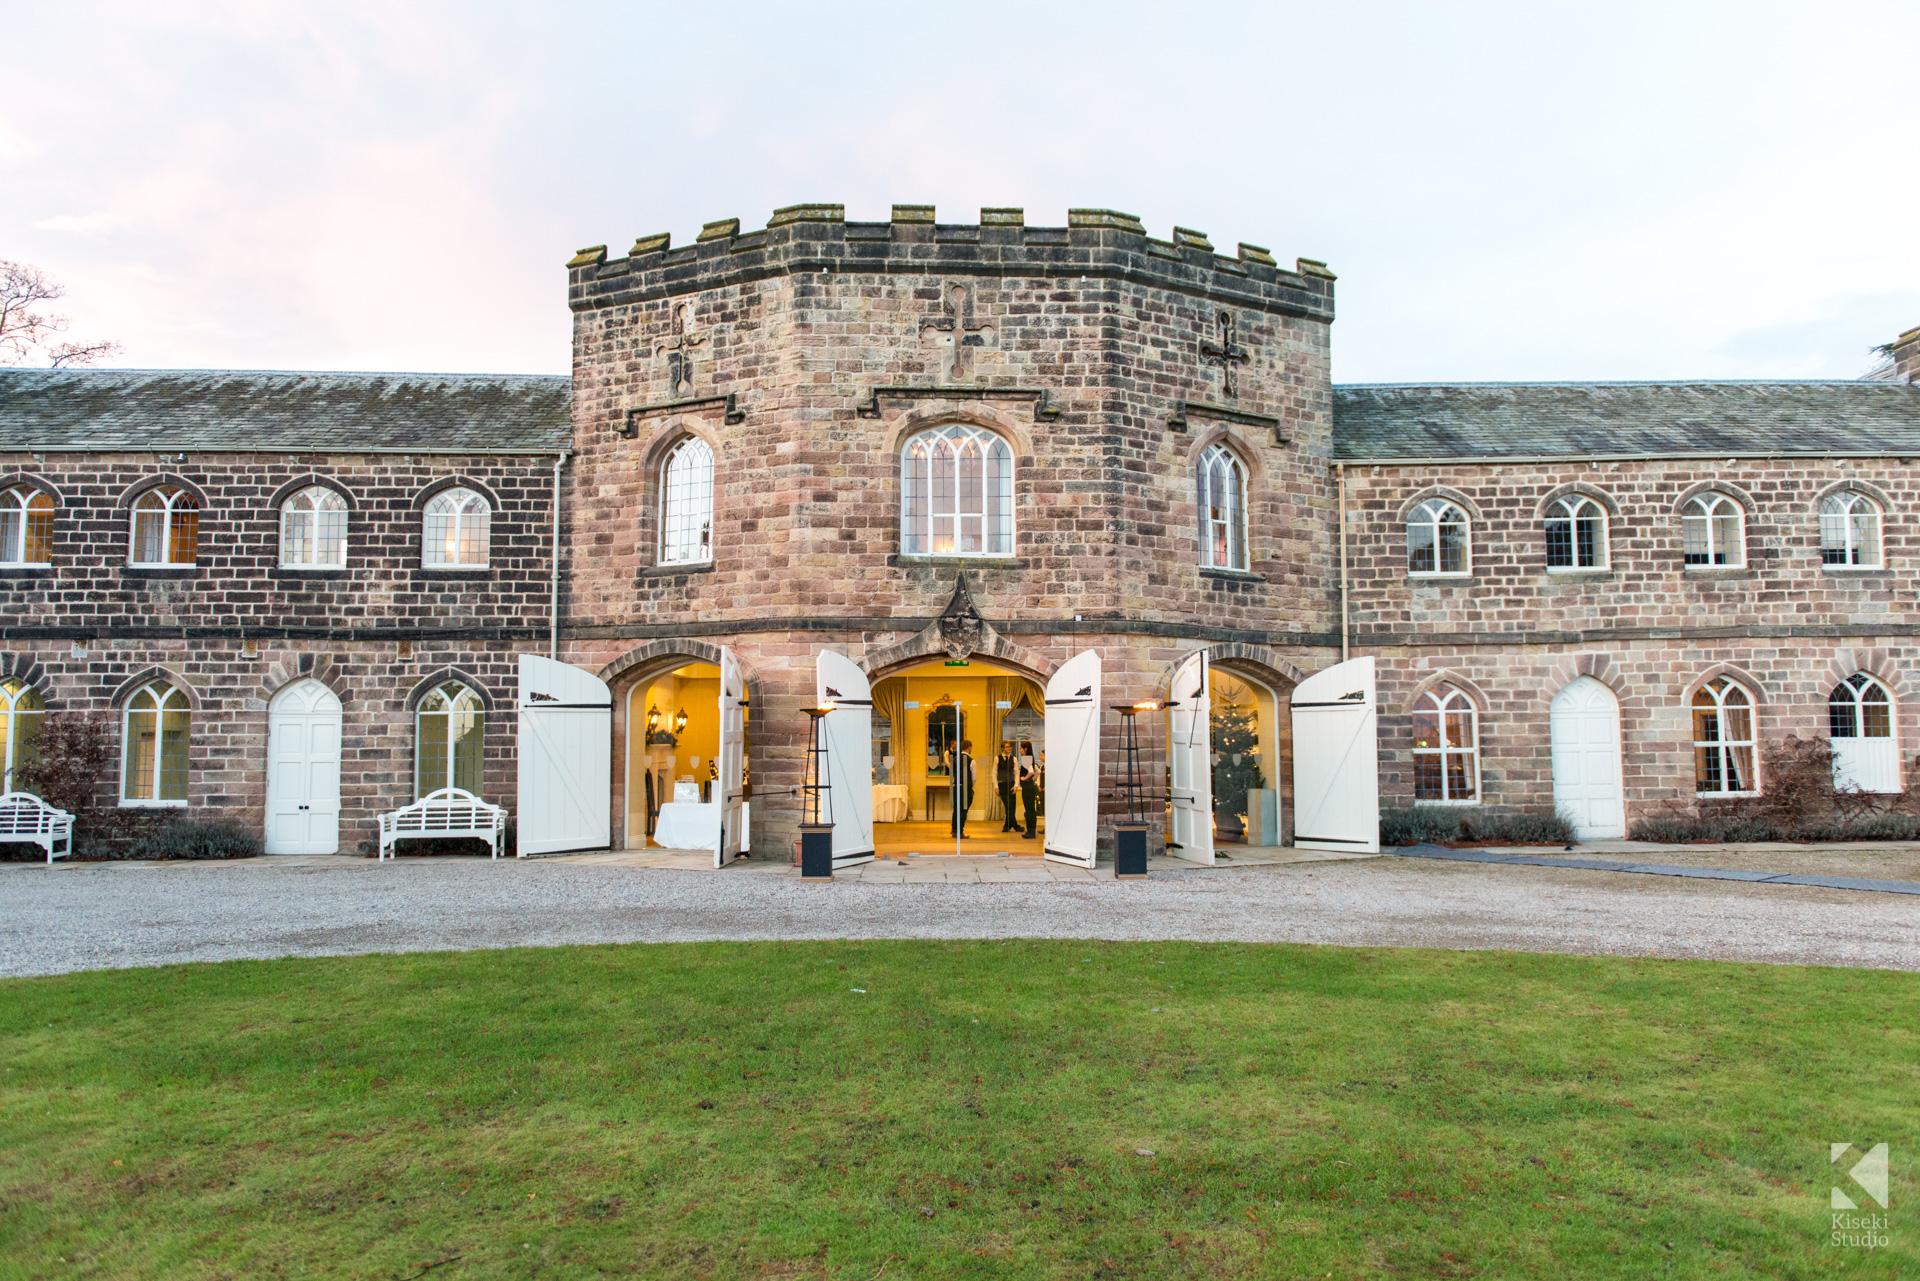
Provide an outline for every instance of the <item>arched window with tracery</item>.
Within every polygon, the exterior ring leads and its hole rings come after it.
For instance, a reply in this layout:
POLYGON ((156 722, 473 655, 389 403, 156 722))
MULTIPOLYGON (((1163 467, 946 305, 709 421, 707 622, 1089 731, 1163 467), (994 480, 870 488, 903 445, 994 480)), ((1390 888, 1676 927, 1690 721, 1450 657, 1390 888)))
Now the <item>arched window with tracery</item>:
POLYGON ((1744 512, 1740 504, 1726 494, 1707 493, 1691 498, 1682 509, 1682 526, 1685 564, 1689 566, 1724 567, 1744 566, 1744 512))
POLYGON ((37 758, 37 745, 46 706, 37 690, 16 678, 0 682, 0 793, 16 790, 15 771, 17 767, 37 758))
POLYGON ((0 492, 0 566, 42 566, 50 563, 54 504, 51 495, 28 486, 13 486, 0 492))
POLYGON ((447 681, 431 689, 421 701, 416 714, 416 800, 442 788, 454 787, 480 797, 483 777, 485 722, 485 708, 477 693, 459 681, 447 681))
POLYGON ((1867 674, 1858 671, 1834 688, 1828 699, 1829 728, 1835 786, 1838 790, 1871 793, 1898 793, 1904 790, 1899 749, 1897 745, 1895 703, 1887 687, 1867 674))
POLYGON ((1878 567, 1882 565, 1882 513, 1878 505, 1865 495, 1851 491, 1841 491, 1823 499, 1820 510, 1820 527, 1823 564, 1831 566, 1878 567))
POLYGON ((1576 493, 1555 500, 1547 506, 1544 525, 1547 543, 1547 566, 1550 571, 1604 570, 1608 565, 1608 519, 1605 509, 1591 498, 1576 493))
POLYGON ((1469 695, 1454 685, 1443 683, 1422 694, 1414 706, 1412 717, 1415 799, 1419 802, 1444 803, 1469 803, 1479 801, 1479 784, 1476 707, 1469 695))
POLYGON ((191 709, 184 692, 164 680, 157 680, 136 691, 127 701, 123 715, 122 804, 165 806, 187 804, 188 792, 191 709))
POLYGON ((1408 515, 1407 523, 1408 573, 1418 575, 1463 575, 1469 572, 1469 526, 1467 516, 1453 503, 1439 498, 1421 504, 1408 515))
POLYGON ((906 555, 1011 556, 1013 549, 1013 454, 1005 440, 992 432, 958 422, 919 433, 908 440, 902 450, 902 553, 906 555))
POLYGON ((675 445, 664 461, 661 473, 661 533, 659 557, 660 564, 702 563, 712 561, 712 532, 714 481, 714 457, 706 441, 690 435, 675 445))
POLYGON ((1247 472, 1243 462, 1232 450, 1219 442, 1202 451, 1199 469, 1199 497, 1202 519, 1202 550, 1201 563, 1202 567, 1242 571, 1248 570, 1247 505, 1247 472))
POLYGON ((133 503, 129 563, 136 566, 188 566, 196 563, 199 513, 199 501, 185 489, 162 485, 146 490, 133 503))
POLYGON ((1756 748, 1754 704, 1746 688, 1724 675, 1705 684, 1693 695, 1692 708, 1696 770, 1696 793, 1703 796, 1752 794, 1758 791, 1755 754, 1756 748))
POLYGON ((291 568, 340 568, 345 567, 349 509, 341 495, 327 486, 313 485, 298 491, 283 503, 281 514, 281 566, 291 568))
POLYGON ((490 541, 490 505, 481 494, 467 488, 452 488, 436 494, 426 506, 423 525, 423 565, 439 568, 484 568, 489 564, 490 541))

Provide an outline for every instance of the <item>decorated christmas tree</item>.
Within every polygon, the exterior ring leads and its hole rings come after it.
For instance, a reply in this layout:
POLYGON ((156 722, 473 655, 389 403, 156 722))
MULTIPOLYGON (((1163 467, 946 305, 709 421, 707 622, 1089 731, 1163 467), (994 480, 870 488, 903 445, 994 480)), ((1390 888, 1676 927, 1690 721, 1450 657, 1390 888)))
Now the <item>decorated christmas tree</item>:
POLYGON ((1267 786, 1259 767, 1257 706, 1251 690, 1235 682, 1227 681, 1215 686, 1211 713, 1212 789, 1216 817, 1239 816, 1246 813, 1248 791, 1267 786))

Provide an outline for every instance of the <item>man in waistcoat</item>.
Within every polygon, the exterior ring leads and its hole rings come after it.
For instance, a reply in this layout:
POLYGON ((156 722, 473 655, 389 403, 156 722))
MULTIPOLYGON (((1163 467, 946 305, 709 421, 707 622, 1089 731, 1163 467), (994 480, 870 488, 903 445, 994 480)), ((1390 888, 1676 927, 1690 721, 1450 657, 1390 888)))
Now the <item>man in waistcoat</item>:
POLYGON ((1003 833, 1015 830, 1018 826, 1015 802, 1015 791, 1017 784, 1017 770, 1010 741, 1001 740, 995 766, 996 791, 1003 810, 1003 833))
POLYGON ((1037 765, 1029 745, 1023 745, 1024 751, 1017 759, 1017 777, 1025 818, 1024 838, 1028 840, 1036 839, 1037 807, 1039 779, 1037 765))
POLYGON ((951 786, 953 813, 951 831, 959 839, 965 839, 965 824, 968 810, 973 800, 975 779, 970 740, 963 740, 954 758, 951 786))

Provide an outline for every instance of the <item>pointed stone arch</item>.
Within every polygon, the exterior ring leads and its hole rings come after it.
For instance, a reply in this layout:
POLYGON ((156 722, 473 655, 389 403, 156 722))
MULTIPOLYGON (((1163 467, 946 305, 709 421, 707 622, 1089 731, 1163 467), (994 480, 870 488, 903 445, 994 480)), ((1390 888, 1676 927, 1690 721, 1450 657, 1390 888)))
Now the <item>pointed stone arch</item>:
MULTIPOLYGON (((303 653, 288 653, 268 666, 261 679, 259 697, 269 702, 283 687, 302 679, 313 679, 324 685, 339 698, 344 707, 351 699, 348 675, 343 663, 330 653, 303 653)), ((409 699, 410 706, 417 702, 417 695, 409 699)))

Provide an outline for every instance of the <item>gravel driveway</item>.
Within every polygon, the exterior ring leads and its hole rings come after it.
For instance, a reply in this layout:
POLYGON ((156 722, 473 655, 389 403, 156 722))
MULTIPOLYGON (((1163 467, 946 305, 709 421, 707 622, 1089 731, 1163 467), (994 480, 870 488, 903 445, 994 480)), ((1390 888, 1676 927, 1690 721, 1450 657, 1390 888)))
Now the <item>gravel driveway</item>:
POLYGON ((1145 882, 815 885, 751 870, 685 871, 604 864, 450 859, 375 863, 363 861, 67 867, 0 865, 0 976, 227 959, 595 943, 835 937, 1037 937, 1281 941, 1340 945, 1471 948, 1920 969, 1920 904, 1910 897, 1799 887, 1388 858, 1361 861, 1159 872, 1145 882))

